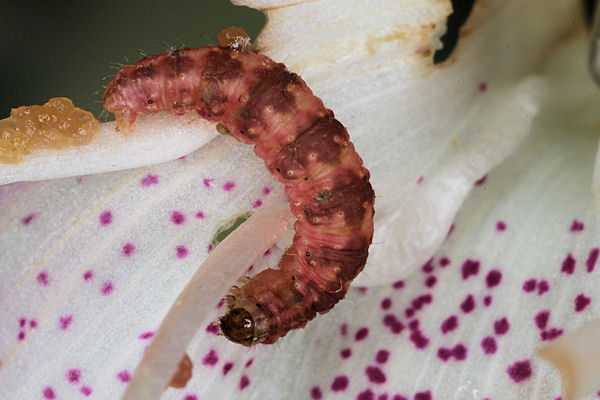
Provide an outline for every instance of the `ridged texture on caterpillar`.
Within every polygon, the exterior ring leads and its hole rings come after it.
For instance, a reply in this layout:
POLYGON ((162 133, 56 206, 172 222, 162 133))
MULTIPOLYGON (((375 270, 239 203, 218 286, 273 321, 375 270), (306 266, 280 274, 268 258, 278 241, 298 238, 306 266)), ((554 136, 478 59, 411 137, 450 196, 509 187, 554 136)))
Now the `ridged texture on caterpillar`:
POLYGON ((162 111, 180 115, 192 111, 209 120, 217 121, 238 140, 255 146, 255 151, 276 179, 283 183, 291 205, 291 211, 297 218, 293 243, 282 258, 279 270, 269 269, 260 273, 240 287, 234 287, 228 299, 229 311, 220 321, 222 331, 230 340, 248 346, 260 343, 273 343, 293 329, 302 327, 319 313, 325 313, 344 297, 351 282, 364 267, 373 233, 374 193, 369 182, 369 174, 349 139, 347 131, 298 76, 265 56, 238 50, 232 46, 213 46, 196 49, 186 48, 157 56, 151 56, 121 70, 107 87, 104 96, 104 105, 107 110, 115 113, 119 129, 127 131, 132 129, 137 116, 162 111))

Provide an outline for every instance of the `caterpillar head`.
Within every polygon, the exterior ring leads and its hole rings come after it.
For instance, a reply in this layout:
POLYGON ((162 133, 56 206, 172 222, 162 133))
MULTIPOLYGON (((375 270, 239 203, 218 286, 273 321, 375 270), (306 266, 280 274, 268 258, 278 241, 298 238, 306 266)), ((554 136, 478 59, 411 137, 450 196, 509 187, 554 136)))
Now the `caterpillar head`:
POLYGON ((250 346, 256 343, 256 332, 255 334, 256 326, 253 317, 248 311, 242 308, 236 308, 228 311, 229 312, 220 319, 220 325, 222 333, 231 341, 246 346, 250 346))

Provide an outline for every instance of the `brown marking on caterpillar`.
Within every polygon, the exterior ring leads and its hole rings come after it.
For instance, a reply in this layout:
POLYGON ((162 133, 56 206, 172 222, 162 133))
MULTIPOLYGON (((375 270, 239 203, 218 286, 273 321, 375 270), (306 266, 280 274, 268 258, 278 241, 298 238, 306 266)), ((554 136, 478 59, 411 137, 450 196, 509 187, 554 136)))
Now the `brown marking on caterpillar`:
POLYGON ((56 149, 61 149, 71 146, 88 144, 99 130, 99 123, 89 111, 75 107, 70 99, 61 97, 51 99, 43 105, 22 106, 12 110, 8 118, 0 120, 0 162, 13 164, 20 163, 24 157, 37 149, 49 148, 56 149))
POLYGON ((265 56, 249 52, 246 47, 234 46, 226 31, 219 36, 222 45, 195 49, 183 49, 163 55, 148 57, 134 65, 124 67, 107 87, 104 96, 105 109, 115 113, 119 129, 131 131, 138 115, 149 114, 160 110, 176 114, 194 111, 204 118, 218 122, 217 129, 255 147, 255 151, 275 178, 285 184, 285 191, 290 199, 291 211, 297 218, 293 243, 286 251, 280 262, 280 270, 267 269, 241 285, 233 287, 226 299, 230 311, 220 319, 221 330, 229 340, 249 346, 259 343, 273 343, 293 329, 302 327, 319 313, 326 313, 340 300, 344 298, 351 282, 364 267, 373 233, 374 193, 369 182, 369 173, 350 141, 346 129, 311 91, 300 77, 265 56))

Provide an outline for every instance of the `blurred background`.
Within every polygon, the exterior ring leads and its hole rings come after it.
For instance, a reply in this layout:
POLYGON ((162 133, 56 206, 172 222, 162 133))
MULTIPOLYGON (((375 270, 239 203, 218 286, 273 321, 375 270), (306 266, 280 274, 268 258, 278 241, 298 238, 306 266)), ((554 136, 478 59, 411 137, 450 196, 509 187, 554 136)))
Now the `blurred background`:
POLYGON ((0 118, 9 117, 10 109, 23 105, 44 104, 49 98, 63 96, 72 99, 76 106, 92 111, 98 117, 102 108, 103 86, 109 82, 120 66, 134 63, 143 57, 142 52, 148 55, 165 53, 170 47, 198 47, 216 43, 219 30, 232 25, 242 26, 254 40, 266 21, 264 14, 254 9, 234 6, 227 0, 166 1, 162 0, 132 0, 84 1, 78 0, 40 1, 1 1, 0 18, 0 118))

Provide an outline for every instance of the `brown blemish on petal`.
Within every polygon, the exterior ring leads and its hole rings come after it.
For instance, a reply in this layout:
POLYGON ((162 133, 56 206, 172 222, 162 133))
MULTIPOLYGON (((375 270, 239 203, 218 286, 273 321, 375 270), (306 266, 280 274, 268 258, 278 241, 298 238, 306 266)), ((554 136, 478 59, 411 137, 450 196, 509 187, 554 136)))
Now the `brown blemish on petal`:
POLYGON ((13 164, 20 163, 24 157, 37 149, 62 149, 67 147, 88 144, 93 138, 99 129, 99 123, 89 111, 83 110, 74 106, 71 100, 67 98, 52 98, 42 106, 37 105, 27 106, 22 106, 12 110, 9 117, 0 121, 0 162, 13 164))
POLYGON ((178 389, 186 388, 187 382, 191 379, 192 375, 193 364, 187 352, 182 358, 175 372, 170 381, 169 386, 178 389))

